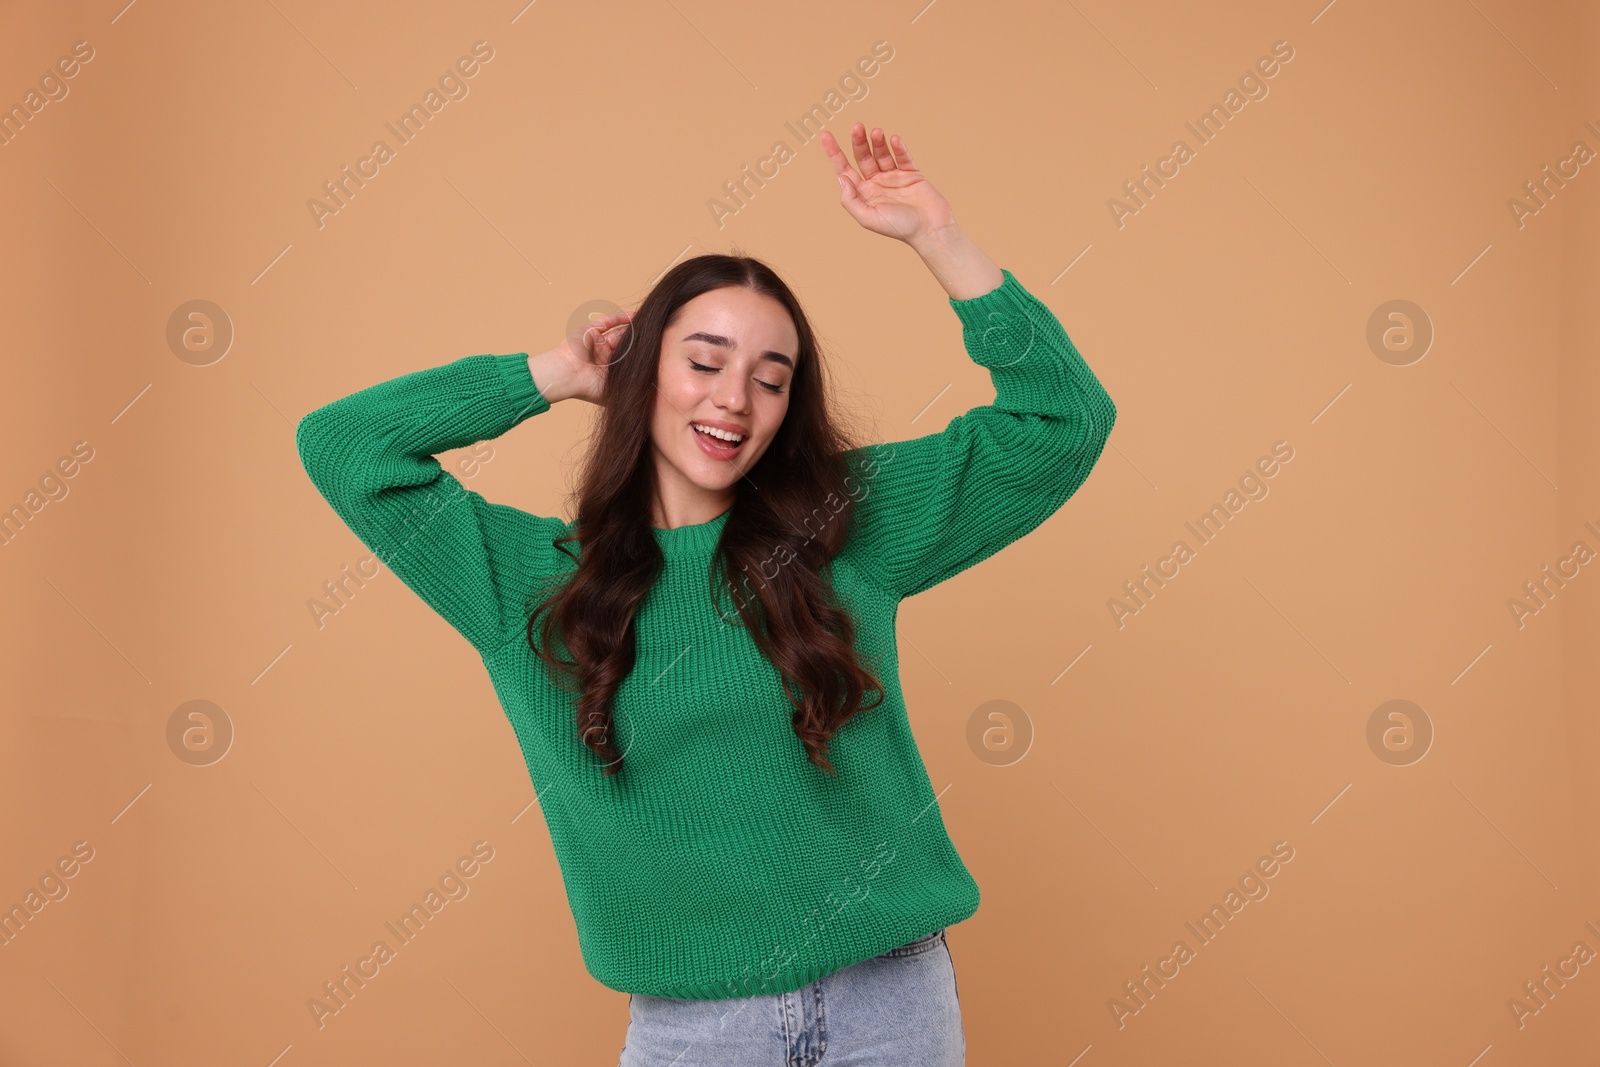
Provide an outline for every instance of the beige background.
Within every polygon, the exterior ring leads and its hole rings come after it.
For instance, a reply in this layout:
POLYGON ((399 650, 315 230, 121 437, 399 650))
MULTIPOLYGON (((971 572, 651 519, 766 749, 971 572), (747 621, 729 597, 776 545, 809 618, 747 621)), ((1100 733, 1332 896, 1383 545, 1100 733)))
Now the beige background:
MULTIPOLYGON (((1054 309, 1120 409, 1110 447, 1080 493, 1037 534, 904 606, 900 629, 909 709, 952 836, 983 889, 981 910, 951 931, 971 1063, 1536 1065, 1587 1062, 1600 1053, 1600 963, 1589 962, 1519 1027, 1507 1003, 1583 943, 1600 952, 1596 859, 1600 566, 1591 562, 1519 628, 1507 603, 1580 542, 1600 551, 1597 312, 1600 164, 1589 163, 1520 227, 1507 203, 1581 141, 1600 151, 1600 12, 1579 3, 1077 4, 584 4, 321 5, 296 0, 227 4, 8 5, 0 15, 0 103, 18 102, 82 39, 95 54, 0 152, 6 339, 0 505, 20 504, 77 441, 94 455, 0 552, 5 615, 0 906, 21 902, 80 840, 94 855, 0 952, 0 1064, 615 1063, 628 1004, 584 972, 557 868, 512 732, 471 647, 386 571, 318 626, 307 603, 370 555, 315 493, 294 453, 293 424, 304 412, 376 381, 471 354, 545 349, 588 300, 634 306, 668 265, 702 251, 747 251, 777 266, 815 317, 846 396, 884 441, 915 436, 994 396, 937 284, 908 249, 860 229, 843 210, 821 146, 787 129, 881 39, 894 53, 831 120, 899 131, 976 241, 1054 309), (458 899, 320 1029, 306 1005, 479 840, 495 850, 458 899), (495 57, 320 229, 306 204, 481 39, 495 57), (1295 851, 1256 900, 1120 1028, 1108 1004, 1281 840, 1295 851), (1107 206, 1281 40, 1295 52, 1222 132, 1119 228, 1107 206), (1397 698, 1417 704, 1435 733, 1424 758, 1394 766, 1368 746, 1368 719, 1397 698), (167 739, 173 712, 191 699, 214 702, 235 733, 223 759, 192 766, 167 739), (1373 313, 1402 298, 1419 306, 1434 336, 1422 359, 1392 366, 1367 343, 1373 313), (1295 453, 1209 545, 1186 530, 1281 440, 1295 453), (191 300, 214 301, 235 331, 230 347, 179 359, 167 323, 191 300), (1196 556, 1120 628, 1107 604, 1182 538, 1196 556), (707 203, 781 139, 795 155, 720 228, 707 203), (1024 757, 968 746, 969 720, 996 699, 1033 735, 1024 757)), ((465 482, 491 499, 559 515, 590 412, 564 405, 500 439, 465 482)))

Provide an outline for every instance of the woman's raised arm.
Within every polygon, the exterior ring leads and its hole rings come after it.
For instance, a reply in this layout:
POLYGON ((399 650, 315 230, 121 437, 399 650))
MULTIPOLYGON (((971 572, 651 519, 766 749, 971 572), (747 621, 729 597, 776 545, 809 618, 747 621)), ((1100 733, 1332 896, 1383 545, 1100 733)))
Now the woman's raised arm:
POLYGON ((1004 269, 1002 283, 991 292, 966 300, 951 300, 969 357, 990 371, 996 399, 953 418, 943 431, 913 439, 868 446, 846 453, 852 474, 846 489, 857 502, 852 537, 840 555, 883 588, 902 598, 918 594, 987 558, 1044 523, 1076 492, 1098 461, 1115 420, 1116 407, 1050 310, 1004 269))
POLYGON ((377 383, 310 412, 296 426, 296 447, 309 478, 337 514, 378 558, 484 655, 523 634, 525 600, 535 581, 558 563, 551 542, 565 530, 565 522, 489 501, 467 489, 434 458, 435 454, 498 437, 551 405, 540 385, 547 385, 554 397, 600 398, 609 346, 603 331, 627 320, 625 311, 541 354, 474 355, 377 383), (598 377, 584 368, 597 360, 602 369, 598 377))
POLYGON ((947 202, 918 171, 899 136, 886 141, 877 129, 870 141, 859 123, 851 136, 863 178, 858 180, 830 133, 822 136, 840 181, 842 206, 865 228, 903 241, 915 249, 948 293, 970 358, 990 371, 996 399, 956 417, 941 433, 854 450, 847 456, 852 474, 847 488, 857 504, 851 539, 840 555, 882 587, 904 599, 979 563, 1045 522, 1083 484, 1101 454, 1115 420, 1115 406, 1050 309, 978 248, 958 225, 947 202))

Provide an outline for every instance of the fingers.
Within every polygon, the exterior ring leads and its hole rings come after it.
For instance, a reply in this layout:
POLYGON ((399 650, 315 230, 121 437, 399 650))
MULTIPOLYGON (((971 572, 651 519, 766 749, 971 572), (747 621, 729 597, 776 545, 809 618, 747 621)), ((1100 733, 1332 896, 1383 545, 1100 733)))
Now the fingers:
MULTIPOLYGON (((920 173, 903 139, 898 135, 886 137, 882 128, 874 127, 869 134, 864 124, 857 122, 852 124, 850 136, 852 153, 860 170, 859 182, 870 182, 879 173, 897 170, 920 173)), ((821 137, 824 149, 833 165, 841 190, 841 203, 862 222, 858 210, 865 207, 861 186, 837 140, 830 131, 824 130, 821 137)))
POLYGON ((591 349, 594 360, 603 367, 608 367, 619 360, 624 353, 619 354, 618 350, 623 337, 617 332, 631 325, 635 312, 623 310, 604 317, 592 328, 596 331, 591 349))
MULTIPOLYGON (((874 127, 869 135, 863 123, 858 122, 852 125, 851 136, 852 148, 863 179, 869 179, 879 172, 901 168, 916 169, 902 139, 897 134, 893 139, 895 147, 891 148, 890 142, 881 128, 874 127)), ((836 168, 844 161, 836 159, 836 168)))
POLYGON ((873 157, 878 169, 884 171, 895 169, 895 164, 883 132, 882 128, 873 128, 871 142, 873 157))
POLYGON ((834 167, 837 180, 841 188, 841 202, 847 204, 852 200, 859 199, 859 191, 856 186, 856 175, 838 144, 837 140, 830 131, 824 130, 822 133, 823 147, 834 167))
POLYGON ((853 187, 854 172, 839 145, 837 140, 830 131, 824 130, 821 136, 824 149, 833 165, 837 177, 842 181, 849 180, 853 187))
POLYGON ((897 166, 902 169, 913 170, 917 169, 903 140, 899 135, 893 135, 890 142, 894 148, 894 156, 897 166))
POLYGON ((860 191, 855 187, 854 176, 848 172, 837 175, 841 190, 841 202, 847 204, 860 199, 860 191))
POLYGON ((586 341, 590 331, 595 331, 597 341, 606 340, 609 334, 629 324, 635 312, 623 310, 600 318, 590 324, 585 330, 586 341))
POLYGON ((852 149, 858 166, 864 179, 870 179, 881 169, 874 155, 864 124, 858 122, 852 125, 851 134, 852 149))

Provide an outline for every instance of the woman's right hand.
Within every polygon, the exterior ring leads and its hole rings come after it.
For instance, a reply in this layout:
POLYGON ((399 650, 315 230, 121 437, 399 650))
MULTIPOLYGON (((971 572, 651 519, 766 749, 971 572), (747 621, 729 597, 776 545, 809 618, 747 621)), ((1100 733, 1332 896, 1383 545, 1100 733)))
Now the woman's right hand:
POLYGON ((620 347, 628 334, 627 328, 634 312, 623 310, 599 319, 572 333, 553 349, 529 359, 529 365, 536 384, 549 402, 575 397, 597 404, 603 404, 608 368, 628 353, 620 347))

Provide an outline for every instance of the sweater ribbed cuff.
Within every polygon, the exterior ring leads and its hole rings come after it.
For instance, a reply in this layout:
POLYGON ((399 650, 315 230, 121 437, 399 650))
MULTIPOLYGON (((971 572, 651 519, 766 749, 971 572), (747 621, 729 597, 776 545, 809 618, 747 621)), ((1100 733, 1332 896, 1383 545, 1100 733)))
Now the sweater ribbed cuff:
POLYGON ((499 370, 503 384, 505 398, 516 423, 548 410, 550 405, 537 386, 531 374, 527 352, 492 356, 499 370))
POLYGON ((965 344, 975 362, 992 369, 1003 368, 1022 361, 1032 347, 1040 344, 1040 303, 1006 268, 1002 268, 1003 282, 986 294, 964 300, 950 299, 951 305, 962 324, 965 344))
POLYGON ((1020 284, 1009 270, 1001 268, 1003 279, 997 287, 979 296, 965 299, 949 298, 949 303, 965 327, 987 328, 990 311, 1002 311, 1009 307, 1020 311, 1019 300, 1026 301, 1031 295, 1020 284))

